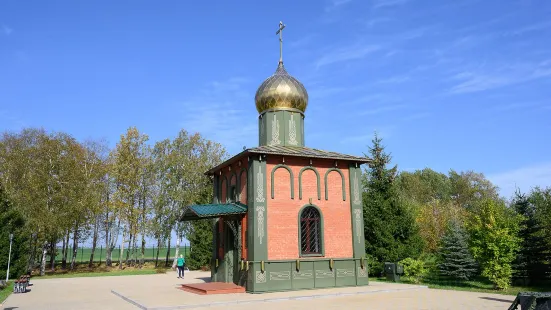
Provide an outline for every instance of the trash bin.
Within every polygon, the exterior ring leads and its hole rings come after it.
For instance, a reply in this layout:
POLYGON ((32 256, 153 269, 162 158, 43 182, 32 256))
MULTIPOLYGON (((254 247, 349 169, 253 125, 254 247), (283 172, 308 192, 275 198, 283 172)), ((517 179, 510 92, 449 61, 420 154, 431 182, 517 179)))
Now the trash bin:
POLYGON ((400 276, 398 272, 397 271, 397 264, 388 262, 385 262, 385 269, 386 279, 390 281, 397 282, 401 281, 400 280, 400 276))

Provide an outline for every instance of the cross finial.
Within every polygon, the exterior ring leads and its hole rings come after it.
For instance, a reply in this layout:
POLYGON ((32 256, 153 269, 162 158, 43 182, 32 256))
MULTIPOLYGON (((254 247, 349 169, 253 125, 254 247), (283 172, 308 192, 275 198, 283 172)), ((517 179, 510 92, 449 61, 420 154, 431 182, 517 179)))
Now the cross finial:
POLYGON ((282 53, 282 31, 285 27, 285 23, 284 25, 282 21, 280 21, 279 26, 279 28, 277 32, 276 31, 276 35, 279 34, 280 48, 280 58, 279 63, 280 65, 283 64, 282 53))

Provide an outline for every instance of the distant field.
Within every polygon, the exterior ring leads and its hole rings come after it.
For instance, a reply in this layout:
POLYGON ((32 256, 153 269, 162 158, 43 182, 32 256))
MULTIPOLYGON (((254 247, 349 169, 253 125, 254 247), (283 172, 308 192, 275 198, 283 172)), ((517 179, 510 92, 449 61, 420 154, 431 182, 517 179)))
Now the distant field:
MULTIPOLYGON (((78 253, 76 259, 77 262, 85 262, 89 261, 92 250, 91 248, 79 248, 78 253)), ((94 258, 94 262, 105 262, 106 253, 104 247, 99 247, 95 249, 94 258)), ((147 260, 154 260, 157 252, 157 248, 149 247, 145 248, 144 258, 147 260)), ((166 257, 167 252, 168 248, 159 248, 159 261, 163 261, 166 257)), ((120 252, 119 247, 116 247, 112 254, 112 261, 118 261, 120 252)), ((180 247, 180 253, 185 254, 189 253, 189 245, 184 247, 180 247)), ((62 253, 59 249, 56 257, 56 261, 62 261, 62 253)), ((175 247, 170 247, 170 258, 174 257, 175 247)), ((137 248, 137 255, 138 259, 141 258, 141 248, 137 248)), ((66 260, 70 261, 72 256, 72 251, 70 251, 66 260)), ((126 258, 127 253, 127 249, 125 247, 123 255, 123 258, 126 258)))

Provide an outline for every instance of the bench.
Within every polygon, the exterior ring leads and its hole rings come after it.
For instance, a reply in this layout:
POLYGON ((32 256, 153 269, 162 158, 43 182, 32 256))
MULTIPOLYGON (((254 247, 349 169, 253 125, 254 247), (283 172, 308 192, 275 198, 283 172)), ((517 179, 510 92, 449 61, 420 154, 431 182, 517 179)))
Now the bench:
POLYGON ((517 310, 519 305, 521 306, 520 310, 551 310, 551 292, 519 292, 516 297, 512 304, 507 310, 517 310))
POLYGON ((13 290, 14 293, 25 293, 26 291, 27 286, 30 284, 30 276, 28 275, 22 275, 19 279, 14 281, 14 285, 13 290))

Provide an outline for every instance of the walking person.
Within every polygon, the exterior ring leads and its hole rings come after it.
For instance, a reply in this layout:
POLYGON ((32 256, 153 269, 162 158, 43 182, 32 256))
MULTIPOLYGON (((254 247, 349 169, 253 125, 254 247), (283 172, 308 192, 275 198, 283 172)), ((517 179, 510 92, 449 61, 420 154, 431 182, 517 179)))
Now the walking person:
POLYGON ((184 277, 184 271, 185 263, 185 259, 184 259, 182 254, 180 254, 178 259, 177 259, 178 277, 183 279, 184 277))

